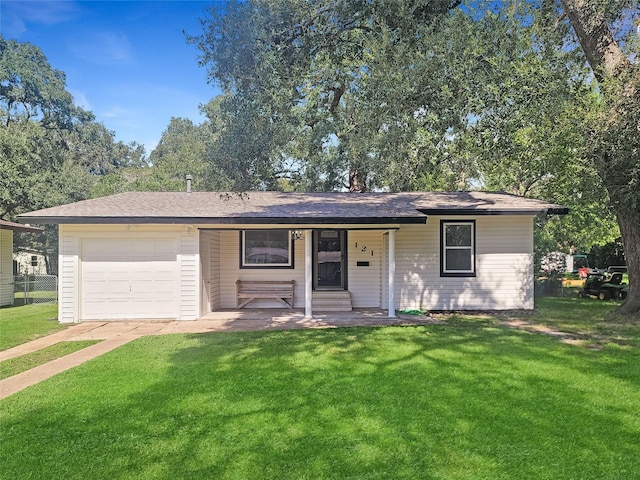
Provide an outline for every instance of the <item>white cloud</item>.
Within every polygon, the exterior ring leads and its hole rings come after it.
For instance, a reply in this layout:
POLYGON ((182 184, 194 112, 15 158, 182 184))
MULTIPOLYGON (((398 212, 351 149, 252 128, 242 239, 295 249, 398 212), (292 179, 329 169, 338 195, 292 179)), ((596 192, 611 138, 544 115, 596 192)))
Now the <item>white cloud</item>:
POLYGON ((83 60, 92 63, 100 65, 123 65, 132 64, 134 60, 133 48, 126 34, 121 32, 105 31, 100 32, 92 32, 83 38, 75 38, 72 44, 69 45, 69 49, 77 56, 83 60))
POLYGON ((52 25, 68 21, 76 17, 79 11, 75 3, 71 1, 67 1, 5 0, 0 1, 0 17, 2 20, 2 28, 3 36, 11 38, 17 38, 28 30, 28 24, 52 25))
POLYGON ((91 106, 89 101, 85 93, 81 91, 72 89, 68 89, 73 96, 75 105, 85 110, 91 110, 91 106))
POLYGON ((124 122, 124 118, 134 116, 134 112, 121 106, 117 105, 112 105, 105 110, 100 113, 100 116, 111 119, 117 119, 124 122))

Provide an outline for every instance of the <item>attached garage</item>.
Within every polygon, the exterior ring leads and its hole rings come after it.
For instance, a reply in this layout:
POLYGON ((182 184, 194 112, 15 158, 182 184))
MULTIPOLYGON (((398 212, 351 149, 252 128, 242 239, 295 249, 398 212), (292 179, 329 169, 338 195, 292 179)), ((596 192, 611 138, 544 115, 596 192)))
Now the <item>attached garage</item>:
POLYGON ((178 315, 178 288, 177 241, 173 238, 160 239, 146 238, 120 238, 118 239, 83 239, 81 247, 81 280, 82 284, 81 317, 86 320, 143 319, 155 318, 160 319, 175 319, 178 315))
POLYGON ((192 320, 201 316, 199 288, 201 281, 199 254, 199 232, 191 227, 182 225, 93 225, 60 225, 59 262, 59 322, 64 323, 76 323, 84 321, 134 320, 192 320))

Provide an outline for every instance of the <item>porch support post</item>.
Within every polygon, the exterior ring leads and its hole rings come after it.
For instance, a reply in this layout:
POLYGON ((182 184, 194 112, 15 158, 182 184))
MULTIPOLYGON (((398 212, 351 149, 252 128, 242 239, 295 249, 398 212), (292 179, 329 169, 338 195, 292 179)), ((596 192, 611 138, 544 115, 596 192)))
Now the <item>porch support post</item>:
POLYGON ((312 318, 312 230, 305 230, 304 236, 305 244, 305 318, 312 318))
POLYGON ((395 247, 395 230, 391 229, 388 232, 388 318, 396 318, 395 309, 395 247))

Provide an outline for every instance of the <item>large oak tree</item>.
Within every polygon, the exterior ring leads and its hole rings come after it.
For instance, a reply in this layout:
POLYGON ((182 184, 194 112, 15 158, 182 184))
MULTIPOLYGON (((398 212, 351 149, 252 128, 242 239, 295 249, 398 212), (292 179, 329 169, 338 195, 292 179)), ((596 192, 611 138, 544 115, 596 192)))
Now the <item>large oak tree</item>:
POLYGON ((444 139, 451 120, 440 116, 457 115, 448 105, 457 98, 446 83, 430 50, 422 48, 427 38, 458 0, 423 0, 335 1, 253 0, 245 2, 233 2, 223 9, 217 5, 203 22, 204 34, 190 39, 202 50, 201 62, 208 67, 210 79, 222 88, 224 95, 219 103, 218 119, 223 129, 220 141, 227 144, 220 152, 237 163, 240 185, 271 187, 269 176, 252 182, 256 175, 280 175, 289 185, 306 190, 325 190, 346 189, 357 192, 386 186, 400 176, 396 172, 414 173, 417 161, 410 162, 405 154, 423 124, 428 123, 439 129, 436 135, 444 139), (437 105, 444 107, 435 114, 437 105))
MULTIPOLYGON (((144 164, 144 150, 136 144, 126 145, 115 140, 115 135, 102 124, 95 121, 93 114, 76 106, 72 96, 66 89, 66 80, 63 72, 52 68, 42 51, 35 45, 5 39, 0 36, 0 217, 9 220, 24 212, 89 198, 100 177, 124 166, 144 164)), ((55 226, 46 226, 44 235, 19 237, 16 243, 29 242, 30 248, 39 249, 45 256, 49 273, 55 273, 57 238, 55 226)))
MULTIPOLYGON (((574 29, 587 60, 600 87, 599 103, 590 119, 591 123, 589 130, 585 132, 589 155, 607 191, 618 221, 626 256, 630 287, 627 299, 619 312, 640 316, 640 64, 637 59, 640 53, 636 37, 635 48, 625 54, 614 34, 611 25, 616 20, 626 22, 632 36, 635 28, 640 35, 640 16, 637 3, 632 1, 572 0, 562 0, 562 5, 574 29)), ((633 37, 627 43, 633 45, 633 37)))

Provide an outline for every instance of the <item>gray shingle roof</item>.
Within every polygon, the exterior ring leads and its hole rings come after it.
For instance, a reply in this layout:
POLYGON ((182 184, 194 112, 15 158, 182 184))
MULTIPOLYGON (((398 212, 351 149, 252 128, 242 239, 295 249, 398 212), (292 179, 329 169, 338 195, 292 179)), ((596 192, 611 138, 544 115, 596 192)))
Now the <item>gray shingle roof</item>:
POLYGON ((314 223, 330 221, 337 223, 423 223, 429 214, 446 214, 450 215, 469 214, 475 215, 512 214, 567 213, 564 207, 537 200, 501 193, 479 192, 428 192, 355 194, 351 193, 300 193, 266 192, 225 193, 217 192, 129 192, 55 207, 20 215, 20 220, 35 223, 203 223, 207 224, 224 223, 314 223))

